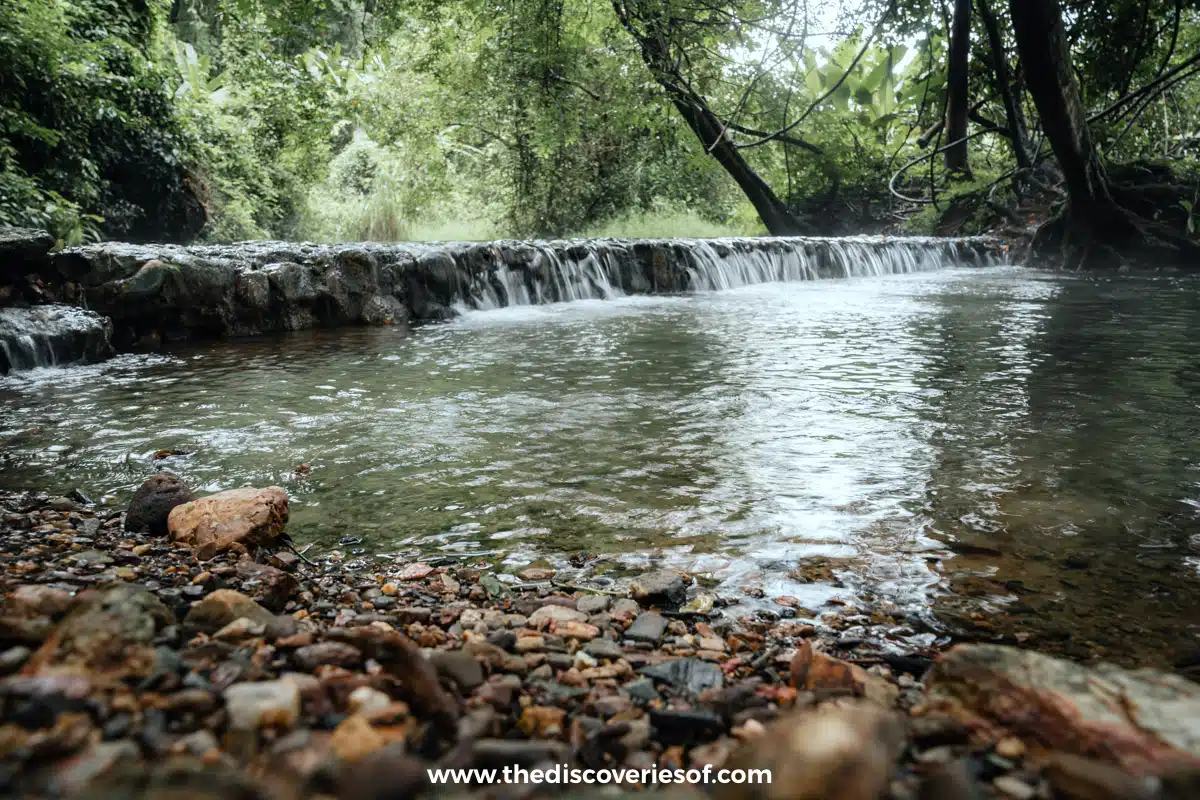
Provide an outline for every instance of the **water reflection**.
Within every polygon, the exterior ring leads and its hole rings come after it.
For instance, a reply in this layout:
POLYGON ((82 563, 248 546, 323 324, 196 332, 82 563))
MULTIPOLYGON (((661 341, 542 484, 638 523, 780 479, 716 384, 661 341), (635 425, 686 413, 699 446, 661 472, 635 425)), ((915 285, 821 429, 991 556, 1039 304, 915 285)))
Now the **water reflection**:
POLYGON ((982 635, 1037 637, 1085 656, 1118 648, 1136 625, 1139 656, 1163 662, 1195 642, 1198 605, 1194 542, 1200 362, 1193 345, 1200 322, 1199 283, 1164 279, 1080 280, 1002 268, 893 277, 761 286, 684 298, 641 298, 483 312, 406 337, 388 329, 320 332, 176 351, 165 357, 120 359, 107 365, 13 377, 0 381, 0 465, 5 485, 83 490, 121 502, 148 473, 160 447, 194 451, 165 463, 205 492, 249 484, 282 484, 294 497, 292 532, 329 549, 343 536, 363 537, 362 548, 409 555, 476 554, 516 567, 542 557, 565 568, 578 551, 604 556, 600 569, 659 563, 708 572, 730 589, 755 584, 815 608, 836 593, 862 593, 921 610, 982 635), (842 586, 798 583, 787 574, 800 558, 845 557, 842 586))

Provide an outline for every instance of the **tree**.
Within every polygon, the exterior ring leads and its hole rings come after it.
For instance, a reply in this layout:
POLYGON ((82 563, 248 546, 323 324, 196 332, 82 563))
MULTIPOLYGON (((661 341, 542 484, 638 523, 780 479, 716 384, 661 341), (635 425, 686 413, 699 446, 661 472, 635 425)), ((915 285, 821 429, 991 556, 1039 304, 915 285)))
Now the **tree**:
POLYGON ((756 210, 771 235, 798 235, 811 230, 787 206, 747 161, 735 145, 730 127, 716 115, 703 95, 694 88, 680 70, 687 55, 686 48, 679 40, 685 18, 670 17, 671 5, 651 0, 613 0, 612 5, 622 25, 636 41, 642 60, 701 144, 738 185, 756 210))
POLYGON ((1042 251, 1052 242, 1059 242, 1067 267, 1117 267, 1125 258, 1145 251, 1160 259, 1178 260, 1182 254, 1194 255, 1197 247, 1160 227, 1152 225, 1120 205, 1112 194, 1106 170, 1093 144, 1088 120, 1071 61, 1071 53, 1058 0, 1010 0, 1009 4, 1019 55, 1024 65, 1028 87, 1039 114, 1043 129, 1065 178, 1067 202, 1062 215, 1044 226, 1036 243, 1042 251))
POLYGON ((966 137, 968 132, 969 96, 969 78, 971 0, 955 0, 949 50, 946 131, 948 143, 945 153, 945 167, 952 173, 969 174, 968 151, 966 137))

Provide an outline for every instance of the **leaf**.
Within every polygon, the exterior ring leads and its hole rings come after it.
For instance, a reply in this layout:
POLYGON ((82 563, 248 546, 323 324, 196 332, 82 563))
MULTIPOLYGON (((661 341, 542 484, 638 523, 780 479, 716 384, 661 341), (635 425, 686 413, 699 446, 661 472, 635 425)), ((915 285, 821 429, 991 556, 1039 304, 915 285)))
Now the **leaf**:
POLYGON ((860 86, 854 90, 853 95, 856 103, 863 106, 873 106, 874 95, 871 90, 864 86, 860 86))

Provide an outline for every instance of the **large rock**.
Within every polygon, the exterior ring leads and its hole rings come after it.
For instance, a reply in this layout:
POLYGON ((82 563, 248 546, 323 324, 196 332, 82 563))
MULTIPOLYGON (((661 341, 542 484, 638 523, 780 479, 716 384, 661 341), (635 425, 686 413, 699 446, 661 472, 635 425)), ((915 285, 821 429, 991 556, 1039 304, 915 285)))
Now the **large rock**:
POLYGON ((231 549, 252 551, 279 538, 283 533, 289 515, 286 491, 279 487, 247 488, 224 491, 174 508, 168 517, 168 527, 173 540, 196 548, 203 559, 231 549))
POLYGON ((96 683, 112 683, 131 678, 148 676, 156 669, 157 660, 153 642, 156 633, 175 619, 157 598, 143 587, 121 583, 91 591, 80 598, 80 603, 51 633, 49 637, 22 669, 23 675, 82 675, 96 683))
POLYGON ((244 618, 263 625, 271 624, 275 616, 267 609, 242 593, 228 589, 218 589, 193 605, 184 620, 185 630, 212 633, 239 619, 244 618))
POLYGON ((718 784, 715 796, 720 800, 735 800, 751 796, 768 800, 877 800, 886 796, 892 767, 904 749, 904 727, 896 715, 865 703, 848 702, 843 704, 827 703, 811 711, 796 713, 770 726, 766 734, 739 748, 724 765, 725 769, 771 770, 769 785, 718 784))
POLYGON ((994 645, 958 645, 940 658, 926 678, 927 696, 924 710, 948 713, 985 736, 998 738, 1009 731, 1036 745, 1071 754, 1112 762, 1135 774, 1162 774, 1179 768, 1200 767, 1200 686, 1177 676, 1148 669, 1128 670, 1109 665, 1085 666, 1030 651, 994 645))
POLYGON ((0 308, 0 374, 35 368, 99 362, 111 357, 114 351, 111 343, 112 325, 109 319, 93 312, 64 305, 42 305, 29 308, 0 308))
POLYGON ((158 473, 145 481, 134 494, 128 507, 124 523, 125 529, 131 532, 142 532, 160 536, 168 535, 168 515, 176 507, 189 502, 193 499, 193 494, 179 476, 166 470, 158 473))
POLYGON ((29 274, 40 272, 45 268, 48 262, 47 254, 55 244, 55 238, 45 231, 26 228, 0 227, 0 284, 10 284, 29 274))
POLYGON ((687 582, 682 575, 676 572, 665 570, 645 573, 634 578, 629 584, 631 596, 644 605, 652 605, 679 606, 686 598, 687 582))

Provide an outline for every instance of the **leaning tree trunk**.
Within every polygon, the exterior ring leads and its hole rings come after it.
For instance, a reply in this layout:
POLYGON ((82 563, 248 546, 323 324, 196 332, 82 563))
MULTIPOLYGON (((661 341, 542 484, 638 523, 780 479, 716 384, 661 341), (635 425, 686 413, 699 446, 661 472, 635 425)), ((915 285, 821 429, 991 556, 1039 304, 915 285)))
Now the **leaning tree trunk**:
POLYGON ((701 96, 677 91, 665 86, 677 110, 705 148, 734 180, 756 210, 770 234, 776 236, 799 235, 806 232, 807 228, 800 221, 776 195, 771 188, 746 161, 735 146, 732 138, 701 96))
POLYGON ((770 234, 776 236, 799 235, 810 231, 747 162, 734 143, 728 128, 711 109, 704 97, 693 89, 678 71, 679 62, 671 56, 670 39, 661 4, 652 1, 646 5, 619 0, 612 0, 613 9, 624 27, 637 42, 643 61, 701 144, 733 179, 753 206, 770 234))
POLYGON ((1130 252, 1146 244, 1146 238, 1135 217, 1113 200, 1103 165, 1093 145, 1072 65, 1069 47, 1058 0, 1008 0, 1019 56, 1023 63, 1028 88, 1038 111, 1043 129, 1064 175, 1068 197, 1064 217, 1052 223, 1053 239, 1060 237, 1068 266, 1113 266, 1120 262, 1120 252, 1130 252))
POLYGON ((955 6, 951 34, 947 81, 948 91, 946 134, 949 145, 945 152, 945 165, 948 172, 964 174, 969 174, 967 132, 969 108, 969 91, 968 72, 969 64, 971 0, 955 0, 955 6))

